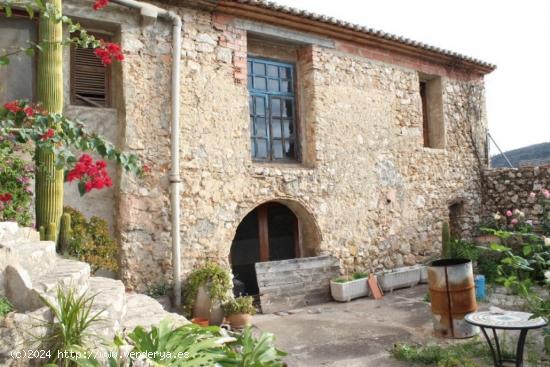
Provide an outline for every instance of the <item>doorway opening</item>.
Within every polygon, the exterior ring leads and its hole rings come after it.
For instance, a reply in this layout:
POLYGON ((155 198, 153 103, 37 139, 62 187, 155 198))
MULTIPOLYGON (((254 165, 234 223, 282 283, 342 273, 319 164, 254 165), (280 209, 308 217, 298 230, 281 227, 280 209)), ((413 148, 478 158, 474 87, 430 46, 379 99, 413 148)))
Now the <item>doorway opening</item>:
POLYGON ((257 207, 253 210, 242 220, 237 229, 231 248, 230 259, 235 281, 235 294, 240 295, 257 295, 259 292, 255 269, 255 263, 260 262, 283 260, 301 257, 299 221, 294 212, 285 205, 277 202, 268 202, 257 207))

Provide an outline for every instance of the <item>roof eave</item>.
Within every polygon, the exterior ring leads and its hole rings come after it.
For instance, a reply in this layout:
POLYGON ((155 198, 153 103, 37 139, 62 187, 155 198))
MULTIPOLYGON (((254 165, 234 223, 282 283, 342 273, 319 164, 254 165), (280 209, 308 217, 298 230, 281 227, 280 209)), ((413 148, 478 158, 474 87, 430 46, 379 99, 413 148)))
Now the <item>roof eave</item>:
POLYGON ((389 50, 406 55, 415 57, 447 67, 460 69, 466 72, 482 75, 488 74, 496 69, 495 65, 420 43, 382 32, 328 18, 324 19, 312 19, 303 11, 304 15, 295 14, 288 8, 276 5, 269 6, 265 3, 255 1, 250 5, 247 0, 219 0, 214 10, 227 14, 280 26, 284 26, 296 30, 328 36, 334 39, 353 42, 363 46, 389 50))

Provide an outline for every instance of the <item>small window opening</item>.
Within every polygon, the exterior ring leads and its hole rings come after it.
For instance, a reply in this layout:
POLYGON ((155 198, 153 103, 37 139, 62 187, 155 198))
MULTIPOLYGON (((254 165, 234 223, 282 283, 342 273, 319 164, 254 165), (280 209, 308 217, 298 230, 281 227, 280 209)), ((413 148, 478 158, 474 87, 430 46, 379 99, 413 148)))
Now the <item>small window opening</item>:
MULTIPOLYGON (((83 48, 76 46, 71 48, 71 61, 70 65, 71 75, 71 104, 76 105, 96 107, 111 107, 111 71, 109 66, 104 66, 101 61, 95 54, 93 48, 83 48)), ((110 42, 111 38, 109 35, 95 32, 91 34, 98 39, 102 39, 106 42, 110 42)))
POLYGON ((422 106, 423 130, 423 137, 424 147, 438 149, 445 149, 445 130, 443 114, 443 107, 441 83, 441 77, 433 77, 429 79, 421 79, 420 82, 419 89, 422 106))

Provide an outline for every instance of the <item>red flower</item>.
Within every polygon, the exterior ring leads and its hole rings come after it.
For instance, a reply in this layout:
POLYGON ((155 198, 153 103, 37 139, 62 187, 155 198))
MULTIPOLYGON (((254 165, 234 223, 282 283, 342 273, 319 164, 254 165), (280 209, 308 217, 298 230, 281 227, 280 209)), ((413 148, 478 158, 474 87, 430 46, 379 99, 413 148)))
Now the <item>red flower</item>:
POLYGON ((46 133, 43 134, 40 139, 42 141, 46 141, 54 137, 55 133, 55 131, 51 128, 47 130, 46 133))
POLYGON ((15 101, 11 101, 4 104, 4 108, 5 108, 11 112, 16 113, 22 110, 20 106, 19 107, 19 102, 14 100, 15 101))
POLYGON ((145 163, 142 167, 142 169, 144 173, 148 173, 151 172, 151 168, 147 165, 145 163))
POLYGON ((93 6, 93 9, 97 11, 107 6, 109 2, 109 0, 96 0, 93 6))
POLYGON ((33 117, 35 113, 34 109, 30 106, 26 106, 23 110, 25 114, 29 117, 33 117))
POLYGON ((121 49, 120 45, 113 43, 107 43, 100 39, 100 46, 94 50, 95 55, 100 58, 104 66, 112 64, 112 60, 115 59, 119 61, 124 61, 124 56, 121 49))
POLYGON ((66 180, 70 182, 74 180, 78 180, 84 185, 82 189, 86 192, 89 192, 94 189, 101 189, 112 186, 112 181, 107 172, 107 165, 105 161, 101 160, 94 163, 92 158, 87 154, 83 154, 72 170, 68 172, 66 180))
POLYGON ((10 201, 13 197, 12 194, 8 193, 7 193, 0 195, 0 202, 6 202, 10 201))

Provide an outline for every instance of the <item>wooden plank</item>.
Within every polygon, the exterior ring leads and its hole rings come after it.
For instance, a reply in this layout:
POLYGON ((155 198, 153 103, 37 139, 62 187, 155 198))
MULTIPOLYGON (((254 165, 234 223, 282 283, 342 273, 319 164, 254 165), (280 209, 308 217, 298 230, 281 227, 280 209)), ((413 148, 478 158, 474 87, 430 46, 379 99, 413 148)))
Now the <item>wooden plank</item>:
POLYGON ((264 313, 269 313, 287 310, 331 301, 330 292, 330 280, 339 274, 339 261, 331 256, 318 256, 320 257, 301 258, 278 261, 256 263, 255 265, 260 295, 261 306, 264 313))

